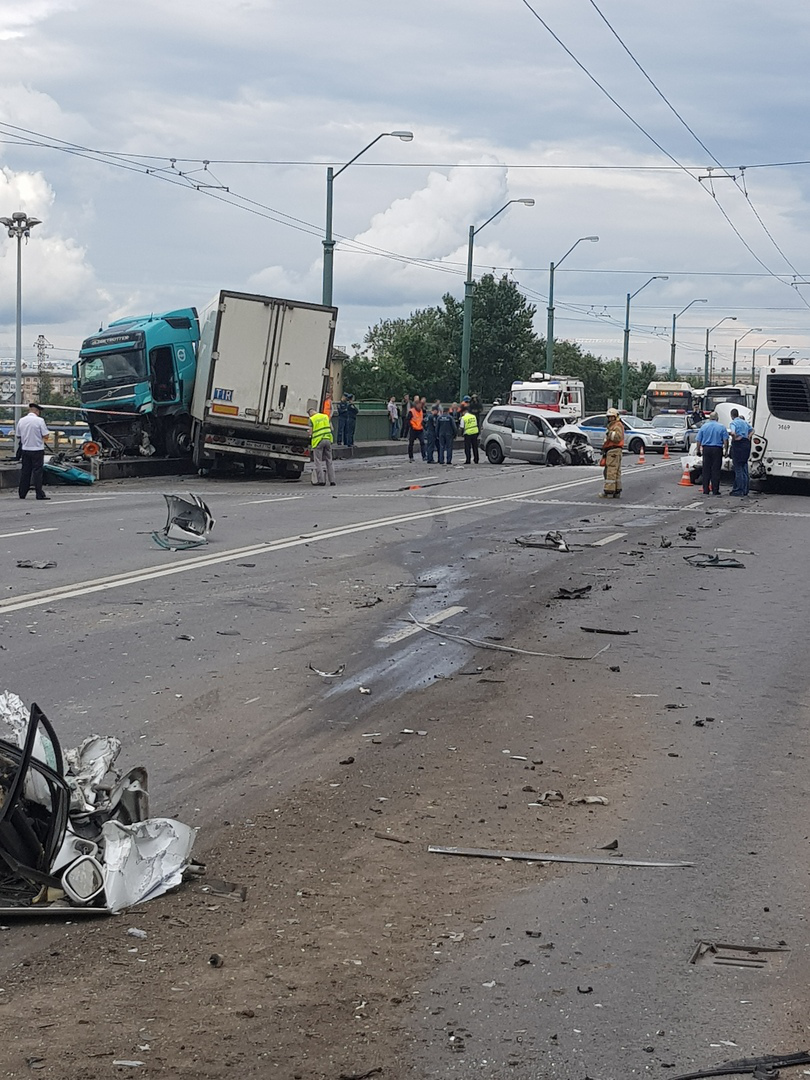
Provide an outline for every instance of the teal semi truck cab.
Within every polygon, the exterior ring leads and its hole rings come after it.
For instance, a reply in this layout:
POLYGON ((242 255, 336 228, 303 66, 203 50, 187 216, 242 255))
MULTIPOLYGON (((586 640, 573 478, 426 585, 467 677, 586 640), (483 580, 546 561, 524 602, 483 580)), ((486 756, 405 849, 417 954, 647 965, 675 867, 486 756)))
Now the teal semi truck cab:
POLYGON ((74 368, 74 383, 93 437, 103 447, 117 452, 181 456, 191 452, 191 423, 190 410, 197 364, 197 347, 200 337, 199 317, 195 308, 186 308, 163 313, 119 319, 83 342, 74 368))

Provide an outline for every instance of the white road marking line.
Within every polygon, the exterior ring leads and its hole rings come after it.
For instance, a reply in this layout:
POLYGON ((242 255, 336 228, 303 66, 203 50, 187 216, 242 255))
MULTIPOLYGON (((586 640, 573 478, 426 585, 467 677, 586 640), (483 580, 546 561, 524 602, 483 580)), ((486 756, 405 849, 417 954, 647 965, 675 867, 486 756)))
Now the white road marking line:
POLYGON ((102 496, 82 496, 77 493, 77 497, 54 500, 52 496, 51 498, 55 505, 74 505, 80 502, 82 506, 89 502, 108 501, 119 497, 114 495, 102 496))
POLYGON ((11 612, 113 589, 199 569, 203 569, 249 556, 256 556, 344 537, 354 534, 374 531, 393 526, 525 500, 541 495, 593 483, 602 482, 602 475, 593 476, 514 494, 502 495, 447 507, 432 507, 427 509, 324 530, 317 534, 308 533, 221 552, 212 551, 203 555, 189 557, 170 565, 163 564, 91 581, 77 583, 0 601, 0 612, 11 612))
MULTIPOLYGON (((378 644, 387 645, 395 644, 420 632, 420 627, 414 623, 378 639, 378 644)), ((445 610, 434 613, 421 620, 422 624, 436 625, 466 611, 466 607, 453 606, 445 610)))
POLYGON ((302 495, 295 495, 297 496, 275 497, 258 499, 241 502, 237 505, 251 505, 271 503, 299 500, 305 497, 302 495))
POLYGON ((597 547, 604 546, 625 537, 628 534, 624 532, 617 532, 590 544, 591 547, 597 547))
POLYGON ((5 534, 0 534, 0 538, 8 538, 12 537, 32 535, 40 533, 44 533, 58 531, 58 527, 50 527, 46 528, 33 528, 16 532, 12 532, 5 534))

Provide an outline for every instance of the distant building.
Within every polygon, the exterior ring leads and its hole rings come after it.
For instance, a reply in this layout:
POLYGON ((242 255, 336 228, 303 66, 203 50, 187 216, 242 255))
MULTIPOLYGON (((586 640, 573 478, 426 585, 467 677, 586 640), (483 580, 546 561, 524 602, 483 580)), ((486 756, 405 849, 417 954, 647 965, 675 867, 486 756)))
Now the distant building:
MULTIPOLYGON (((50 380, 52 394, 66 395, 72 393, 73 387, 73 377, 71 371, 43 369, 42 373, 50 380)), ((22 373, 22 398, 24 403, 39 400, 41 371, 23 368, 22 373)), ((13 368, 9 370, 4 363, 0 363, 0 403, 13 402, 15 397, 16 380, 13 368)))

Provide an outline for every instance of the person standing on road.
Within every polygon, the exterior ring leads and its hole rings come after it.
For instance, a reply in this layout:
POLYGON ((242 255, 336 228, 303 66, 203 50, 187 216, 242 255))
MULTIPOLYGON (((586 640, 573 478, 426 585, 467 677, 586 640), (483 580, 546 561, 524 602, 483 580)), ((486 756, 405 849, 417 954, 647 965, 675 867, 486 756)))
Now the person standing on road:
POLYGON ((416 395, 406 417, 406 422, 408 433, 408 456, 410 461, 414 462, 414 442, 419 441, 422 460, 426 460, 425 425, 425 418, 421 401, 416 395))
POLYGON ((389 399, 387 405, 387 410, 390 427, 390 440, 396 440, 399 438, 400 426, 400 417, 398 404, 393 394, 389 399))
POLYGON ((604 468, 604 489, 599 497, 606 498, 619 498, 622 491, 622 459, 625 430, 617 409, 613 408, 607 410, 607 427, 602 448, 602 456, 601 463, 604 468))
POLYGON ((21 468, 18 492, 21 499, 25 499, 33 483, 37 500, 46 500, 50 498, 43 490, 43 473, 44 457, 46 446, 45 442, 50 432, 41 416, 40 404, 30 403, 28 414, 19 420, 16 427, 16 434, 19 444, 21 468))
POLYGON ((751 451, 751 436, 753 429, 746 419, 742 417, 737 409, 731 409, 731 422, 729 427, 731 459, 734 466, 735 477, 734 484, 729 494, 733 496, 747 497, 749 493, 749 468, 748 463, 751 451))
POLYGON ((353 446, 359 408, 355 403, 353 394, 346 394, 346 413, 344 442, 347 447, 353 446))
POLYGON ((457 432, 457 424, 449 406, 446 406, 436 422, 437 430, 438 454, 438 464, 443 465, 452 465, 453 442, 457 432))
POLYGON ((465 463, 469 465, 471 462, 471 454, 475 463, 479 464, 479 455, 478 442, 479 428, 477 419, 470 409, 468 404, 462 404, 461 422, 464 438, 465 463))
POLYGON ((348 407, 347 395, 344 393, 337 405, 337 439, 336 441, 338 446, 343 445, 345 438, 348 407))
POLYGON ((332 454, 332 432, 329 417, 324 413, 313 409, 309 409, 312 457, 318 486, 326 486, 327 478, 331 487, 336 485, 332 454))
POLYGON ((695 438, 698 456, 703 458, 702 474, 703 492, 705 496, 711 493, 717 496, 721 494, 719 485, 723 458, 728 446, 728 434, 725 428, 718 422, 718 412, 712 412, 708 420, 698 429, 695 438))
POLYGON ((427 462, 431 464, 434 463, 434 455, 438 456, 438 432, 437 425, 441 407, 434 404, 431 408, 426 418, 426 436, 427 440, 426 457, 427 462))

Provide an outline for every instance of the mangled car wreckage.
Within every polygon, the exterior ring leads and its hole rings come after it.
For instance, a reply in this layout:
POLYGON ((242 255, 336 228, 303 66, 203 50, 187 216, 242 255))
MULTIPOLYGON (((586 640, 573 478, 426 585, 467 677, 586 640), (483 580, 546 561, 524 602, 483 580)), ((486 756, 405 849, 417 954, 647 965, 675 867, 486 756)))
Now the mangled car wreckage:
POLYGON ((115 737, 92 735, 77 748, 63 753, 54 729, 36 703, 28 711, 19 697, 6 691, 0 698, 0 751, 0 910, 5 916, 44 913, 112 914, 157 896, 180 884, 185 874, 202 872, 190 859, 197 830, 169 818, 150 818, 146 769, 135 768, 122 775, 114 766, 121 744, 115 737))

